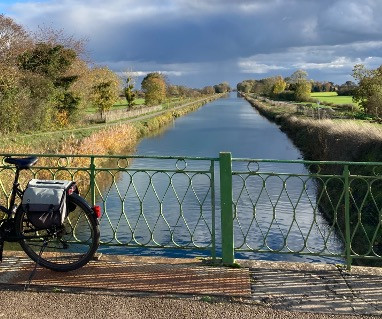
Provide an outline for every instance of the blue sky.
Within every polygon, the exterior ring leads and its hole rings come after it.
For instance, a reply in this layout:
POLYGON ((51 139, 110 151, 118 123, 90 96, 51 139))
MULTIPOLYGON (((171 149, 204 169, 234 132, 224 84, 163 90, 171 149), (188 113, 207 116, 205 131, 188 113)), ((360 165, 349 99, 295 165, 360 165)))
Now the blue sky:
POLYGON ((132 70, 141 77, 148 72, 159 71, 165 73, 172 84, 182 84, 192 87, 201 87, 227 81, 232 86, 245 79, 258 79, 275 75, 288 76, 298 69, 305 69, 311 79, 332 81, 339 84, 351 79, 351 70, 355 64, 362 63, 371 69, 382 65, 382 0, 211 0, 70 0, 45 0, 41 1, 21 0, 0 0, 0 12, 31 30, 36 30, 38 26, 47 25, 64 30, 69 35, 88 39, 87 48, 91 58, 95 63, 108 66, 116 72, 132 70))

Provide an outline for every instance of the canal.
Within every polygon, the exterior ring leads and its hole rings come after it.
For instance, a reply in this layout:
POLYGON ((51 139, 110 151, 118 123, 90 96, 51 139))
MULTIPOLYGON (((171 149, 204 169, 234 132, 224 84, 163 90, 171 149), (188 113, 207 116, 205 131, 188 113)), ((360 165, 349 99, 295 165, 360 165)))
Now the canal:
MULTIPOLYGON (((285 134, 280 131, 277 126, 263 117, 246 101, 232 92, 228 97, 216 100, 185 116, 178 118, 167 128, 154 136, 143 139, 136 148, 136 155, 149 156, 167 156, 218 157, 220 152, 231 152, 234 158, 289 160, 302 159, 302 155, 285 134)), ((315 208, 315 187, 313 181, 304 183, 306 199, 298 199, 298 208, 290 199, 301 197, 301 179, 289 178, 287 191, 283 190, 278 178, 267 178, 267 192, 257 190, 242 180, 233 178, 233 194, 237 197, 236 206, 242 205, 243 215, 235 220, 235 245, 239 247, 244 243, 252 248, 264 243, 264 231, 261 226, 267 224, 266 246, 271 250, 276 250, 287 239, 294 252, 304 246, 313 249, 325 245, 329 251, 336 253, 343 249, 341 242, 333 232, 328 238, 322 235, 331 231, 325 220, 318 214, 311 214, 315 208), (275 209, 277 201, 277 220, 269 219, 275 209), (257 210, 255 219, 253 204, 255 200, 257 210), (250 194, 258 192, 254 199, 250 194), (245 204, 245 195, 249 198, 245 204), (308 233, 308 237, 303 236, 308 233)), ((179 217, 179 201, 183 207, 189 199, 187 192, 182 195, 176 193, 166 206, 166 211, 174 211, 174 216, 168 216, 165 221, 158 222, 158 216, 150 216, 150 210, 154 211, 158 208, 145 208, 146 214, 137 213, 137 218, 134 224, 129 221, 127 226, 135 231, 135 240, 145 242, 145 237, 153 239, 154 233, 160 241, 168 235, 168 220, 176 220, 175 227, 180 229, 170 235, 181 243, 184 236, 190 233, 203 237, 205 231, 206 243, 211 233, 202 229, 203 222, 197 206, 192 213, 195 220, 186 220, 179 217), (154 227, 147 227, 154 222, 154 227)), ((169 184, 167 175, 162 179, 158 176, 154 190, 145 186, 148 175, 143 174, 141 178, 135 178, 134 194, 143 194, 147 203, 152 202, 154 207, 172 191, 171 187, 177 183, 175 176, 169 184)), ((235 253, 235 258, 244 258, 274 260, 285 260, 307 262, 340 262, 340 259, 297 254, 283 254, 239 251, 235 253)), ((111 247, 102 249, 109 253, 124 253, 181 257, 191 257, 203 255, 200 251, 186 250, 111 247)), ((277 163, 266 163, 265 169, 269 171, 302 174, 307 173, 307 169, 301 164, 288 165, 277 163)), ((202 206, 211 207, 209 177, 192 178, 193 186, 197 185, 208 193, 202 206)), ((151 167, 158 167, 158 161, 151 159, 134 159, 130 168, 137 169, 151 167)), ((109 188, 108 211, 120 211, 119 197, 109 188)), ((120 193, 129 192, 127 184, 131 183, 131 176, 122 174, 117 181, 117 188, 120 193)), ((219 191, 216 190, 216 226, 217 252, 220 248, 219 191)), ((140 200, 132 197, 125 205, 124 210, 132 212, 141 204, 140 200)), ((233 164, 234 170, 242 170, 244 165, 239 162, 233 164)), ((107 242, 110 236, 107 232, 103 234, 103 240, 107 242)), ((198 238, 199 244, 203 245, 205 240, 198 238)), ((208 221, 204 222, 210 230, 211 226, 208 221)), ((217 177, 216 184, 218 189, 220 183, 217 177)), ((201 161, 200 166, 209 166, 201 161)), ((199 194, 193 194, 200 201, 199 194)), ((131 238, 131 231, 125 238, 131 238)))

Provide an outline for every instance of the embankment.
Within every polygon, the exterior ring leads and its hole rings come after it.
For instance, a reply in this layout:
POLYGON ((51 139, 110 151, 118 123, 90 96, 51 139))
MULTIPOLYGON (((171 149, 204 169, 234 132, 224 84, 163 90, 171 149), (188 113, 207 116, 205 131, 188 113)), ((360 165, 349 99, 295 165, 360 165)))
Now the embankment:
POLYGON ((35 154, 70 154, 74 155, 83 154, 118 154, 131 152, 139 141, 139 139, 144 137, 171 123, 175 118, 196 110, 205 104, 222 97, 222 95, 215 95, 179 106, 165 111, 157 112, 132 119, 127 119, 118 123, 110 124, 101 124, 78 128, 71 130, 67 130, 52 132, 43 132, 21 136, 1 137, 2 145, 0 153, 16 154, 20 153, 24 154, 28 153, 35 154))
POLYGON ((280 108, 275 108, 254 98, 246 97, 249 103, 257 109, 262 115, 278 124, 281 130, 287 134, 301 151, 306 160, 339 161, 353 161, 378 162, 382 161, 382 128, 377 125, 369 123, 363 123, 351 120, 316 120, 299 117, 290 112, 284 114, 280 108))
MULTIPOLYGON (((295 111, 290 107, 276 107, 253 98, 245 96, 249 103, 268 119, 278 124, 281 130, 286 133, 301 151, 305 160, 326 161, 371 162, 382 162, 382 128, 377 125, 349 120, 315 120, 297 116, 295 111)), ((382 230, 381 219, 382 191, 381 166, 351 165, 350 170, 349 187, 350 195, 349 204, 350 234, 352 254, 356 255, 377 257, 382 255, 382 230)), ((341 177, 332 179, 330 175, 343 175, 344 165, 321 165, 319 174, 329 176, 325 178, 319 178, 317 185, 317 201, 320 211, 330 224, 337 224, 342 238, 346 238, 345 214, 344 181, 341 177)), ((354 259, 355 264, 382 266, 381 261, 354 259)))

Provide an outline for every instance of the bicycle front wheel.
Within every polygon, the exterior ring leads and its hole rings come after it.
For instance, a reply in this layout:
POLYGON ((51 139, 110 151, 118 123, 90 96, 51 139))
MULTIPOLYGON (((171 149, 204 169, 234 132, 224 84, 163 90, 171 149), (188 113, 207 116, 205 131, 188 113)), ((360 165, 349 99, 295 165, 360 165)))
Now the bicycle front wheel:
POLYGON ((97 220, 92 210, 83 198, 74 193, 68 197, 68 206, 73 209, 67 216, 62 226, 57 227, 50 229, 36 229, 28 219, 26 212, 20 209, 15 217, 16 230, 21 239, 20 244, 22 248, 29 257, 40 265, 51 270, 64 272, 74 270, 83 266, 91 260, 95 253, 98 247, 100 238, 100 233, 97 220))

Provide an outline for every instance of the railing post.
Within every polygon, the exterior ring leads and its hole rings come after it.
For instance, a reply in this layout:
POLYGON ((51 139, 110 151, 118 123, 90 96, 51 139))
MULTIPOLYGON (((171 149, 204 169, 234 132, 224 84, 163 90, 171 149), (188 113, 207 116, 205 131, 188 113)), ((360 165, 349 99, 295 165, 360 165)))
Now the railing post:
POLYGON ((94 206, 96 201, 95 198, 95 160, 94 156, 91 156, 90 171, 90 189, 91 203, 92 207, 94 206))
POLYGON ((346 165, 345 164, 343 173, 344 179, 344 189, 345 195, 344 193, 345 207, 345 238, 346 252, 345 250, 346 258, 347 270, 349 270, 350 272, 352 260, 351 253, 351 239, 350 218, 350 191, 349 178, 350 174, 348 165, 346 165))
POLYGON ((212 211, 211 232, 211 236, 212 248, 211 246, 212 254, 211 252, 213 262, 216 262, 216 222, 215 224, 216 219, 215 198, 215 163, 212 159, 211 161, 210 168, 211 179, 210 183, 211 191, 211 207, 212 211))
POLYGON ((221 214, 221 222, 222 244, 222 260, 223 264, 232 265, 234 262, 234 242, 233 219, 233 209, 232 204, 233 200, 232 189, 232 160, 231 153, 222 152, 219 156, 220 168, 220 180, 221 214))

